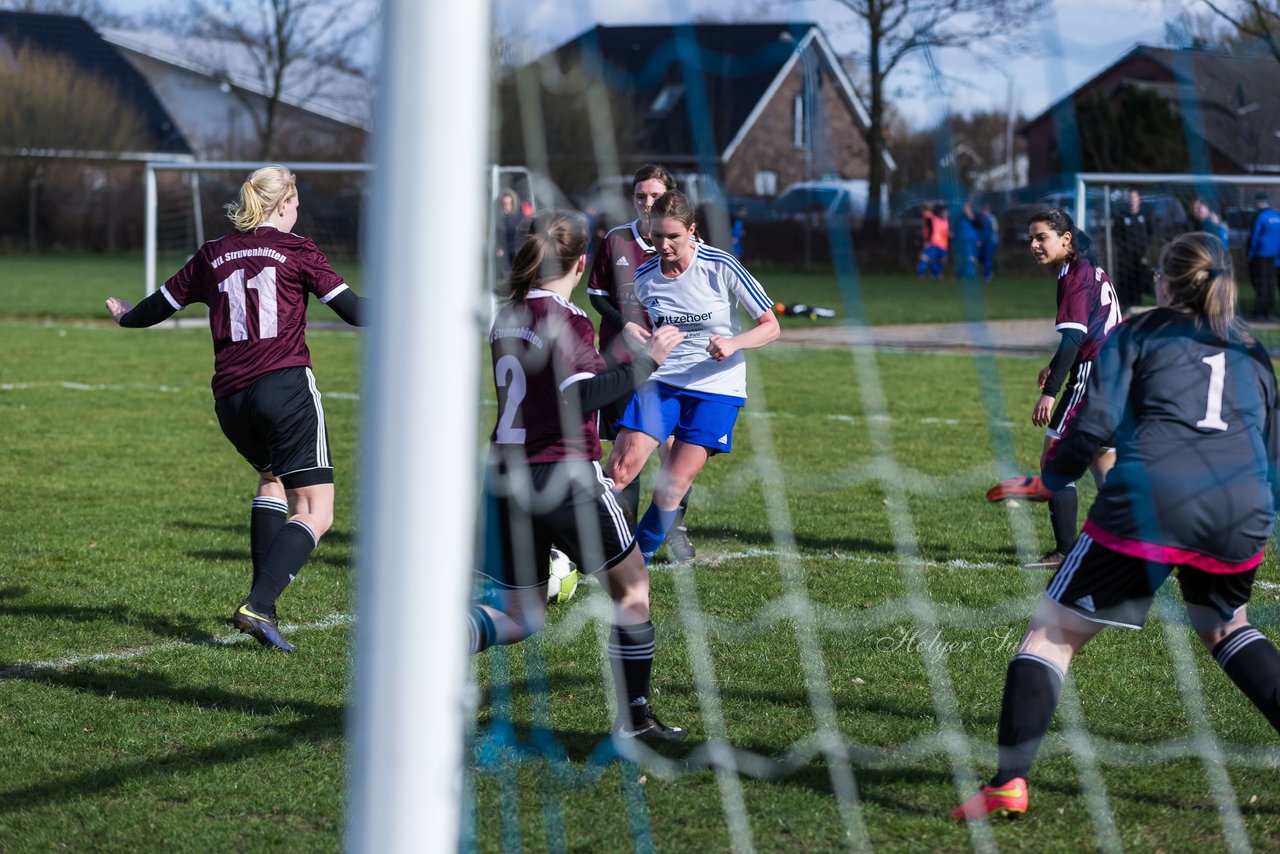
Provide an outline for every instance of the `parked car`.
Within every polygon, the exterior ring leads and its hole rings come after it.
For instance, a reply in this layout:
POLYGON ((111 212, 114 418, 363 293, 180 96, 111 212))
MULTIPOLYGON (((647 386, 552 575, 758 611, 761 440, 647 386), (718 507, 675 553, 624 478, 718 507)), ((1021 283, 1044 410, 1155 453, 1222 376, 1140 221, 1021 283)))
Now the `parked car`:
MULTIPOLYGON (((1185 230, 1188 226, 1188 217, 1182 201, 1173 195, 1160 192, 1145 192, 1140 188, 1143 207, 1150 215, 1155 233, 1162 239, 1185 230)), ((1086 219, 1082 225, 1087 232, 1097 237, 1105 230, 1105 195, 1102 187, 1087 187, 1086 192, 1086 219)), ((1048 193, 1040 198, 1039 203, 1045 207, 1059 207, 1075 217, 1076 193, 1073 189, 1048 193)), ((1111 217, 1122 216, 1128 205, 1128 188, 1114 187, 1110 194, 1111 217)))
MULTIPOLYGON (((851 227, 859 226, 866 215, 869 192, 867 179, 824 179, 820 180, 799 182, 789 185, 777 198, 772 205, 774 218, 805 220, 812 222, 825 221, 838 217, 847 218, 851 227)), ((888 212, 888 188, 882 188, 881 211, 888 212)))

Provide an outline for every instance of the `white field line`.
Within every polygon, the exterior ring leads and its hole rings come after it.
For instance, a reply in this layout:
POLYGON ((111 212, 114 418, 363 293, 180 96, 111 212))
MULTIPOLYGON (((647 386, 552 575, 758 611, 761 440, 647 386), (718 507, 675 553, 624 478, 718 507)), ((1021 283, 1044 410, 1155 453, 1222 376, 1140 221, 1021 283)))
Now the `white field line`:
MULTIPOLYGON (((207 384, 196 387, 187 387, 164 385, 126 384, 92 384, 69 381, 36 381, 34 382, 0 383, 0 392, 19 391, 42 388, 55 388, 72 391, 98 392, 103 391, 148 391, 167 394, 197 391, 204 395, 209 394, 207 384)), ((324 399, 360 401, 360 395, 355 392, 322 392, 324 399)))
MULTIPOLYGON (((64 672, 85 664, 135 659, 173 650, 206 646, 229 646, 254 640, 247 635, 236 632, 198 641, 170 641, 153 645, 117 651, 68 656, 44 661, 16 663, 0 671, 0 681, 33 676, 43 672, 64 672)), ((303 624, 287 624, 279 626, 281 630, 290 632, 299 631, 325 630, 354 624, 355 616, 346 614, 331 614, 319 620, 303 624)))

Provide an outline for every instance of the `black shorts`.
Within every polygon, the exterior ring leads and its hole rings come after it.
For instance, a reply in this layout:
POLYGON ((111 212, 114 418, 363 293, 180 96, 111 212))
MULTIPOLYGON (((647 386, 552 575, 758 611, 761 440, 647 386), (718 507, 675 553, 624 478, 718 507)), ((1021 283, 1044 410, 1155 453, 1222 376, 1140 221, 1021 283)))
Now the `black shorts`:
MULTIPOLYGON (((1154 562, 1121 554, 1096 543, 1086 534, 1081 533, 1075 546, 1049 582, 1046 595, 1078 615, 1091 621, 1140 629, 1144 623, 1156 592, 1174 569, 1174 565, 1154 562)), ((1232 574, 1209 573, 1192 567, 1179 566, 1177 578, 1184 602, 1215 609, 1226 623, 1249 601, 1257 568, 1232 574)))
POLYGON ((280 479, 287 489, 334 482, 321 396, 309 367, 290 367, 272 372, 260 378, 247 388, 215 401, 215 409, 222 431, 241 455, 259 472, 270 472, 280 479))
POLYGON ((566 553, 583 572, 594 573, 614 567, 635 549, 634 537, 608 481, 597 462, 567 461, 554 463, 526 465, 491 464, 487 469, 484 493, 485 530, 482 567, 476 571, 501 587, 510 589, 534 587, 548 580, 550 549, 553 545, 566 553))
POLYGON ((599 438, 606 441, 614 441, 618 435, 614 425, 623 415, 632 396, 628 394, 600 408, 597 414, 597 423, 599 438))
POLYGON ((1053 410, 1046 432, 1051 438, 1061 439, 1070 421, 1084 401, 1088 380, 1094 363, 1090 360, 1076 363, 1072 367, 1065 388, 1053 410))

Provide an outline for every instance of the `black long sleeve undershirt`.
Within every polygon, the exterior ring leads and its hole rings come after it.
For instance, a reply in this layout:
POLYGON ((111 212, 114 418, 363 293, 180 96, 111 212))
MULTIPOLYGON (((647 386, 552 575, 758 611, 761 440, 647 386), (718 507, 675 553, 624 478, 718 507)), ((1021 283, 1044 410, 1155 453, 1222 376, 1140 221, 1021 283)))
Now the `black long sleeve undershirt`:
POLYGON ((625 326, 626 322, 618 308, 612 304, 606 296, 598 294, 591 294, 590 299, 591 305, 595 308, 602 318, 611 321, 619 330, 625 326))
POLYGON ((160 291, 156 291, 145 298, 119 319, 119 326, 130 328, 143 328, 153 326, 171 317, 176 311, 160 291))
POLYGON ((325 303, 343 320, 350 325, 359 327, 367 325, 369 318, 369 299, 358 296, 352 289, 348 288, 325 303))
POLYGON ((645 355, 638 355, 631 363, 617 366, 594 376, 574 383, 564 390, 569 403, 582 412, 594 411, 630 394, 646 380, 658 367, 657 362, 645 355))
POLYGON ((1063 329, 1061 333, 1061 339, 1057 350, 1050 363, 1050 373, 1044 385, 1042 394, 1052 397, 1056 397, 1072 366, 1078 353, 1085 334, 1077 329, 1063 329))

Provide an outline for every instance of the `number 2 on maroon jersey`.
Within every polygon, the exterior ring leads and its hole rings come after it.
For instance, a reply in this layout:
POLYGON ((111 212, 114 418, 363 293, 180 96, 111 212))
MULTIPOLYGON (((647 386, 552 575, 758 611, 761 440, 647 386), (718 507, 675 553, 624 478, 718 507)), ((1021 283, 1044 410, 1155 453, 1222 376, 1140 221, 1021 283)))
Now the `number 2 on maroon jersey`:
MULTIPOLYGON (((276 268, 268 265, 257 275, 248 280, 247 287, 258 291, 258 339, 274 338, 278 335, 276 268)), ((236 270, 218 284, 218 291, 227 294, 231 337, 232 342, 249 340, 245 274, 243 270, 236 270)))
POLYGON ((515 418, 526 393, 526 379, 523 367, 516 356, 508 354, 499 358, 494 366, 496 387, 500 390, 506 388, 505 402, 500 400, 502 412, 495 431, 495 444, 523 444, 526 439, 526 429, 514 427, 515 418))
POLYGON ((1102 306, 1109 306, 1107 319, 1104 324, 1104 334, 1109 332, 1123 319, 1121 307, 1113 287, 1110 282, 1104 279, 1104 274, 1101 268, 1096 268, 1095 278, 1100 284, 1100 302, 1102 306))

